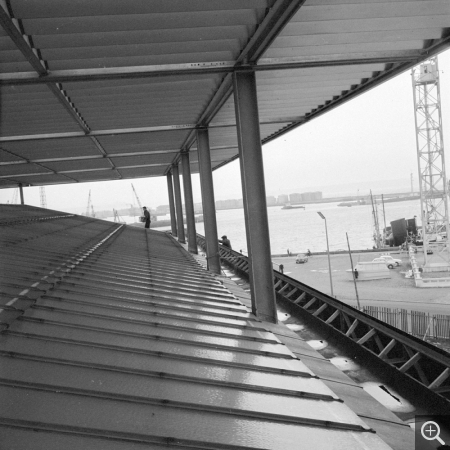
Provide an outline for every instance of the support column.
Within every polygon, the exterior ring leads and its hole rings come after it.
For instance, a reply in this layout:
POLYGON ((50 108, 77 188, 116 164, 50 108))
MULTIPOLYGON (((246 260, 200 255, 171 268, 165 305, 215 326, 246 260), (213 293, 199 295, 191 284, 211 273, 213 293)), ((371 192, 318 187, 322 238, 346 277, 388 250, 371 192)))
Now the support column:
POLYGON ((197 246, 196 231, 195 218, 193 197, 192 188, 189 153, 182 153, 181 157, 183 176, 183 183, 185 204, 186 216, 187 227, 188 243, 188 248, 189 252, 196 254, 198 253, 197 246))
POLYGON ((178 241, 181 243, 185 243, 185 236, 183 218, 182 201, 180 185, 179 174, 179 170, 178 165, 172 166, 173 181, 174 187, 175 203, 177 222, 177 231, 178 241))
POLYGON ((251 263, 249 268, 251 272, 250 283, 253 310, 259 319, 277 324, 277 315, 271 256, 263 162, 257 101, 256 80, 254 70, 233 73, 234 96, 239 150, 241 161, 241 174, 243 189, 243 200, 246 205, 246 233, 248 241, 249 256, 251 263))
POLYGON ((19 183, 19 187, 20 199, 20 204, 23 205, 24 205, 24 200, 23 187, 22 183, 19 183))
POLYGON ((173 236, 177 238, 177 225, 175 212, 174 195, 173 191, 172 174, 168 172, 167 177, 168 192, 169 202, 170 217, 171 223, 171 231, 173 236))
POLYGON ((202 199, 204 222, 205 236, 206 242, 207 266, 210 271, 214 273, 221 274, 219 251, 214 192, 210 152, 208 129, 204 129, 197 129, 197 144, 200 176, 202 199))

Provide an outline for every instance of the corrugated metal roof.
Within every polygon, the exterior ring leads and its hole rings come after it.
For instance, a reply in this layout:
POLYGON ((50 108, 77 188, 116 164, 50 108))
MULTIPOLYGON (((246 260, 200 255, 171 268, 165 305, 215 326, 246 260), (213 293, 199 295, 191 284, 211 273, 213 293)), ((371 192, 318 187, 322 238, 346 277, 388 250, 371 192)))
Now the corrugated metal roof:
POLYGON ((313 448, 359 448, 386 449, 390 447, 313 372, 303 360, 253 316, 242 302, 226 288, 223 281, 208 272, 168 234, 27 207, 2 206, 0 210, 1 242, 4 251, 1 256, 0 411, 0 441, 3 448, 28 448, 31 441, 34 448, 158 448, 167 447, 224 449, 229 448, 313 448))
POLYGON ((257 70, 257 79, 262 141, 266 142, 399 73, 447 46, 450 39, 450 8, 447 0, 382 1, 342 0, 217 0, 103 1, 9 0, 0 10, 0 87, 2 119, 0 123, 0 187, 53 184, 164 175, 172 162, 178 161, 180 150, 192 151, 192 172, 197 173, 195 127, 210 126, 213 168, 217 168, 238 156, 231 74, 246 64, 257 70))

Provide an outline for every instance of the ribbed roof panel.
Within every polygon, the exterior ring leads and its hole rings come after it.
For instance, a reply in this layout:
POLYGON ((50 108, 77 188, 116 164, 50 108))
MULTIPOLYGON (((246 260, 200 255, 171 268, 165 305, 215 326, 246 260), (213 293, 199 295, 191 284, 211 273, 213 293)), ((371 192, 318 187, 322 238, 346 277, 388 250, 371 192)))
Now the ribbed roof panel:
POLYGON ((314 441, 315 449, 328 449, 331 441, 335 448, 367 448, 384 450, 390 448, 298 357, 270 331, 224 286, 223 281, 206 270, 172 237, 164 233, 36 208, 4 205, 0 208, 2 287, 0 298, 0 426, 3 445, 9 448, 26 448, 25 437, 36 447, 61 448, 160 448, 163 444, 170 448, 251 449, 293 449, 314 441))

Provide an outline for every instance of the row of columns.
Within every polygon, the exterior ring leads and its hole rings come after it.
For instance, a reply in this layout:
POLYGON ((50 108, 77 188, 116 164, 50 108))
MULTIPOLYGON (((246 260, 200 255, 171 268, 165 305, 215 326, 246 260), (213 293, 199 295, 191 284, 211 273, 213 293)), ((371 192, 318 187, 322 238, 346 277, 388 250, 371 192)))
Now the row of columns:
MULTIPOLYGON (((263 321, 277 323, 277 318, 268 222, 262 152, 257 101, 256 79, 254 71, 250 69, 233 73, 234 97, 243 199, 249 262, 249 276, 252 307, 252 312, 263 321)), ((202 199, 206 246, 207 266, 209 270, 217 274, 221 273, 212 172, 208 128, 197 128, 197 147, 202 199)), ((185 238, 178 164, 173 166, 172 171, 167 176, 172 233, 181 243, 185 243, 185 238)), ((196 232, 189 157, 189 152, 181 154, 186 214, 188 247, 190 252, 197 253, 196 232)))

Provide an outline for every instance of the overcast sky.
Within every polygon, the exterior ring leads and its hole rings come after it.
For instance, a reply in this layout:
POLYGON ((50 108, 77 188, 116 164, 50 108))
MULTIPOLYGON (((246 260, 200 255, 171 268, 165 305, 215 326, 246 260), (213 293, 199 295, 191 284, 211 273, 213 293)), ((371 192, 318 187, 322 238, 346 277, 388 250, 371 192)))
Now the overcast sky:
MULTIPOLYGON (((367 194, 370 188, 379 193, 398 188, 408 189, 410 185, 410 174, 413 173, 415 189, 418 189, 418 181, 412 84, 410 70, 272 142, 263 147, 266 188, 267 195, 322 190, 325 195, 353 193, 367 194)), ((136 204, 132 194, 131 183, 135 186, 142 204, 152 207, 168 203, 166 177, 51 186, 46 187, 47 208, 79 213, 86 209, 90 189, 94 206, 98 210, 128 207, 131 203, 136 204)), ((242 198, 239 164, 235 161, 214 172, 215 199, 242 198)), ((439 55, 444 144, 450 145, 450 49, 439 55)), ((25 203, 39 207, 39 188, 24 188, 25 203)), ((201 202, 199 176, 193 174, 194 202, 201 202)), ((13 189, 0 190, 0 202, 5 203, 13 199, 13 189)), ((446 161, 450 158, 447 150, 446 161)))

